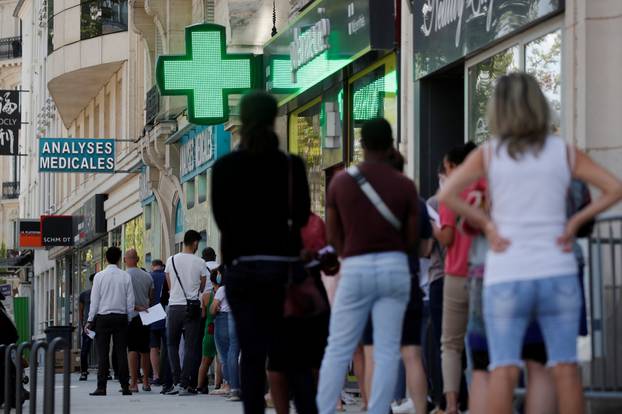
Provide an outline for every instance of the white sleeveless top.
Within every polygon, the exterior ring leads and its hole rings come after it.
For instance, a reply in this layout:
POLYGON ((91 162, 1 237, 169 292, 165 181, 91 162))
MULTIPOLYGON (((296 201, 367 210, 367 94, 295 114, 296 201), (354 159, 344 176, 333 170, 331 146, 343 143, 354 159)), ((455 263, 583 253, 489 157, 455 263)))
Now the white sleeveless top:
POLYGON ((499 148, 499 140, 491 140, 483 150, 488 164, 488 177, 492 208, 491 215, 500 235, 511 242, 505 253, 496 253, 489 250, 486 260, 485 275, 485 285, 514 281, 532 280, 557 276, 566 276, 577 272, 577 265, 573 253, 563 252, 556 239, 563 234, 566 222, 566 197, 571 178, 566 144, 562 138, 550 135, 542 149, 536 156, 530 151, 517 160, 512 159, 504 146, 499 148))

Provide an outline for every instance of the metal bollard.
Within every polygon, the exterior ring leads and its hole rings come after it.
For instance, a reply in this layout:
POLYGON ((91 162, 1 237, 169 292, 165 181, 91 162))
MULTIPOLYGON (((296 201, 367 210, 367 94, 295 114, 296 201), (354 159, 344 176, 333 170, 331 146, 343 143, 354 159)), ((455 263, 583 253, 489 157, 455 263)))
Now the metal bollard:
POLYGON ((24 342, 19 345, 17 349, 16 360, 16 389, 15 393, 16 399, 16 409, 15 414, 22 414, 22 389, 23 373, 23 369, 22 354, 25 349, 31 349, 33 343, 29 342, 24 342))
POLYGON ((10 399, 11 391, 11 370, 12 364, 11 357, 12 351, 16 348, 16 344, 11 344, 5 347, 5 374, 4 394, 5 398, 4 405, 4 414, 10 414, 11 408, 11 403, 10 399))
MULTIPOLYGON (((40 349, 47 351, 48 346, 47 342, 43 341, 38 341, 33 344, 31 351, 30 360, 30 393, 29 414, 36 414, 37 406, 37 377, 38 355, 40 349)), ((44 362, 45 360, 45 352, 44 355, 44 362)), ((44 395, 44 402, 45 400, 45 393, 44 395)))
POLYGON ((43 414, 54 414, 55 384, 55 355, 58 348, 62 347, 64 352, 63 383, 63 414, 70 414, 70 353, 69 344, 62 338, 56 338, 49 343, 46 355, 44 382, 44 407, 43 414))

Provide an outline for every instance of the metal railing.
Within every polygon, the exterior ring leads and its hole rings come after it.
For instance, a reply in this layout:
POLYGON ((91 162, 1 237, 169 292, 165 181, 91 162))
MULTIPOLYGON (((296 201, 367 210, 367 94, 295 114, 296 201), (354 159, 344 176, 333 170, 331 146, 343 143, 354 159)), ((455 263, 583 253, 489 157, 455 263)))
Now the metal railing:
POLYGON ((2 199, 15 199, 19 198, 19 193, 20 183, 18 182, 3 182, 2 185, 2 199))
POLYGON ((71 351, 67 342, 62 338, 55 338, 49 343, 45 341, 24 342, 20 344, 0 345, 0 353, 4 360, 4 372, 0 374, 4 376, 4 390, 0 390, 4 397, 4 414, 10 414, 13 405, 15 409, 15 414, 22 414, 24 401, 29 399, 29 413, 34 414, 38 412, 45 414, 55 414, 55 357, 57 352, 63 351, 63 414, 70 414, 70 355, 71 351), (37 381, 39 357, 42 350, 44 372, 43 397, 42 410, 38 411, 37 396, 37 381), (26 350, 30 350, 29 369, 29 378, 30 390, 27 399, 23 394, 23 386, 26 382, 24 374, 23 357, 26 350))
POLYGON ((598 219, 592 236, 589 241, 589 283, 586 293, 588 297, 590 330, 591 334, 591 359, 585 377, 586 387, 592 392, 611 396, 622 401, 622 216, 611 216, 598 219))
POLYGON ((4 38, 0 39, 0 60, 13 59, 22 57, 22 38, 19 36, 15 37, 4 38))

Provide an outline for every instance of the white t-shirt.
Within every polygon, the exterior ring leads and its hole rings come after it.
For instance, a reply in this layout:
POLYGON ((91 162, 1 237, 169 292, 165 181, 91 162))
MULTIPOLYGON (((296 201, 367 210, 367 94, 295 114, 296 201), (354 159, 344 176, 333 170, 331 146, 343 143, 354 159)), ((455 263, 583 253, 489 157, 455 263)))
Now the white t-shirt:
POLYGON ((213 290, 213 285, 210 279, 211 273, 213 270, 217 269, 220 265, 215 261, 209 261, 205 263, 207 271, 207 278, 203 293, 209 292, 213 290))
POLYGON ((516 160, 510 157, 505 146, 499 148, 498 140, 492 140, 484 150, 488 160, 488 176, 492 207, 491 215, 500 235, 511 242, 504 252, 499 253, 489 250, 486 259, 484 285, 497 283, 532 280, 575 274, 577 270, 576 258, 572 252, 563 252, 556 239, 563 233, 566 222, 566 197, 571 178, 566 142, 558 136, 549 136, 540 152, 536 155, 529 151, 516 160))
POLYGON ((227 301, 225 290, 225 286, 220 286, 222 287, 219 287, 215 295, 215 299, 219 301, 220 303, 220 312, 230 312, 230 308, 227 301))
POLYGON ((179 253, 167 260, 165 271, 169 276, 171 284, 169 305, 186 305, 186 297, 181 287, 172 263, 173 257, 175 261, 175 266, 177 269, 188 299, 193 299, 195 300, 199 298, 199 290, 201 281, 201 277, 207 277, 207 272, 205 263, 200 257, 187 253, 179 253))

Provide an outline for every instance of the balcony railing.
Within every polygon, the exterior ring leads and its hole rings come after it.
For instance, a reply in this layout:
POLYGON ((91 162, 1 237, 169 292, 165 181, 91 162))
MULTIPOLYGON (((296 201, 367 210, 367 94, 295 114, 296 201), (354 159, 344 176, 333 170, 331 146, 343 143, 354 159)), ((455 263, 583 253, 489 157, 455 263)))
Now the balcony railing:
POLYGON ((15 199, 19 198, 19 182, 3 182, 2 185, 2 198, 5 199, 15 199))
POLYGON ((14 37, 4 38, 0 39, 0 60, 19 58, 22 56, 22 38, 18 36, 19 37, 14 37))

